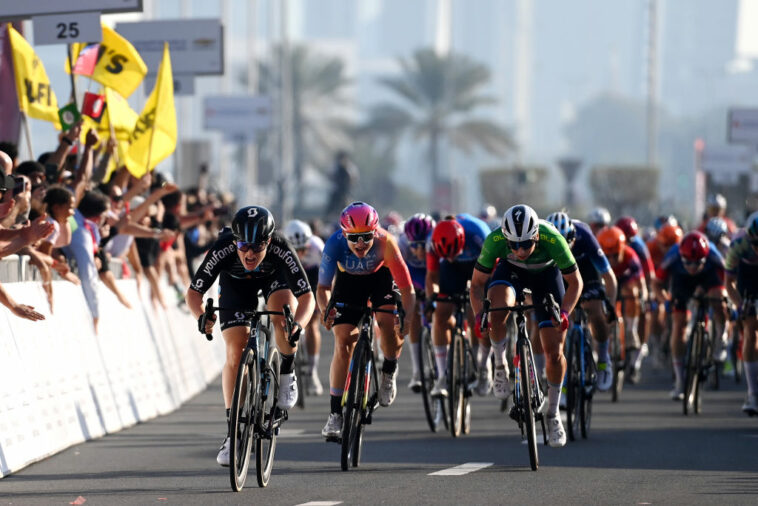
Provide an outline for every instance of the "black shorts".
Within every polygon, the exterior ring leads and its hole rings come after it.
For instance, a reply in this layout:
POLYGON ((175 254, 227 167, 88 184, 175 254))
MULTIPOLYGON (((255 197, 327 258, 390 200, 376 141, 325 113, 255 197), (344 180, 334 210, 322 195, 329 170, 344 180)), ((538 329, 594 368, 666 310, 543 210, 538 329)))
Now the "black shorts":
POLYGON ((440 263, 439 280, 440 294, 448 296, 464 294, 468 283, 472 276, 476 261, 464 262, 449 262, 443 259, 440 263))
MULTIPOLYGON (((554 296, 556 303, 561 304, 565 292, 564 283, 560 270, 556 267, 552 267, 539 271, 532 271, 515 266, 507 261, 500 261, 492 276, 488 288, 498 284, 504 284, 512 287, 518 295, 525 288, 529 288, 532 292, 532 299, 534 304, 540 305, 549 292, 554 296)), ((553 326, 550 314, 543 307, 539 306, 534 310, 540 327, 553 326)))
POLYGON ((219 323, 222 331, 228 328, 248 325, 248 320, 242 311, 257 309, 258 303, 258 295, 261 290, 266 301, 273 292, 284 289, 289 289, 284 272, 280 271, 277 275, 264 278, 244 280, 232 277, 223 271, 219 278, 219 306, 227 309, 219 311, 219 323))
POLYGON ((145 268, 155 265, 157 261, 160 251, 159 241, 151 238, 136 238, 135 240, 141 265, 145 268))
POLYGON ((606 292, 605 287, 600 280, 592 280, 584 283, 580 301, 599 300, 603 300, 606 296, 606 292))
MULTIPOLYGON (((370 299, 372 307, 377 308, 384 305, 395 303, 395 297, 399 297, 399 292, 388 267, 382 267, 375 272, 367 275, 353 275, 338 271, 336 277, 332 298, 334 302, 339 302, 356 306, 364 306, 370 299)), ((348 309, 339 309, 334 324, 346 323, 357 326, 362 316, 361 312, 348 309)))
POLYGON ((746 299, 758 300, 758 265, 748 264, 744 262, 740 262, 737 271, 737 284, 738 292, 746 299))
POLYGON ((723 286, 723 282, 720 278, 715 268, 712 268, 704 270, 693 276, 686 274, 675 272, 671 275, 670 285, 674 311, 685 311, 689 300, 693 295, 698 287, 702 287, 706 292, 715 287, 723 286))

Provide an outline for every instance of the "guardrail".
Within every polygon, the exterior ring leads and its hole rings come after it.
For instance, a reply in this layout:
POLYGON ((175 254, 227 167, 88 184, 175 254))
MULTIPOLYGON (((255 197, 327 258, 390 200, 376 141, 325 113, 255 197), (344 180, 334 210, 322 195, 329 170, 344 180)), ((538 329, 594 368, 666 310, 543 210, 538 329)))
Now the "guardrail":
POLYGON ((75 444, 111 433, 176 409, 185 401, 205 388, 219 372, 224 361, 223 339, 217 339, 210 343, 196 331, 196 321, 186 312, 175 306, 165 310, 154 310, 146 293, 139 295, 134 279, 116 281, 134 306, 130 310, 121 305, 110 291, 101 286, 101 315, 98 335, 94 332, 92 321, 81 288, 65 281, 54 281, 55 311, 51 315, 41 284, 33 281, 7 282, 11 278, 30 280, 36 274, 23 259, 9 257, 0 261, 0 278, 11 296, 19 302, 32 305, 47 317, 41 322, 22 320, 0 305, 0 478, 75 444))

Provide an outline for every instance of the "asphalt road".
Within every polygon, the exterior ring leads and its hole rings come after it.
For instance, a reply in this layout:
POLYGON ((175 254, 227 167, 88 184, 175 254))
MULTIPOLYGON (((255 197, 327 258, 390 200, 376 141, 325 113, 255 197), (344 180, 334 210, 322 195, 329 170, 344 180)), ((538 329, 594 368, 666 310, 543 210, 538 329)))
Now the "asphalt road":
MULTIPOLYGON (((670 375, 647 364, 642 384, 625 387, 620 403, 611 403, 609 393, 596 394, 590 438, 570 443, 560 450, 540 445, 540 469, 536 472, 530 471, 527 449, 521 442, 516 424, 499 411, 499 403, 493 397, 473 399, 471 434, 454 440, 448 433, 431 433, 426 424, 420 397, 407 390, 410 365, 407 353, 401 359, 399 395, 392 407, 380 409, 366 431, 361 467, 342 473, 339 464, 339 445, 324 442, 319 434, 328 413, 328 396, 306 398, 306 410, 293 409, 280 437, 273 474, 266 490, 257 487, 253 462, 245 490, 231 493, 228 469, 217 466, 214 458, 225 433, 223 408, 218 380, 177 412, 107 437, 78 445, 0 481, 0 504, 40 505, 61 504, 283 504, 541 504, 758 504, 758 417, 748 418, 740 412, 745 387, 725 379, 720 391, 705 391, 702 415, 684 417, 680 404, 669 401, 670 375), (459 476, 429 474, 465 464, 474 471, 459 476)), ((321 379, 327 378, 328 358, 322 360, 321 379)), ((331 342, 325 342, 327 358, 331 350, 331 342)))

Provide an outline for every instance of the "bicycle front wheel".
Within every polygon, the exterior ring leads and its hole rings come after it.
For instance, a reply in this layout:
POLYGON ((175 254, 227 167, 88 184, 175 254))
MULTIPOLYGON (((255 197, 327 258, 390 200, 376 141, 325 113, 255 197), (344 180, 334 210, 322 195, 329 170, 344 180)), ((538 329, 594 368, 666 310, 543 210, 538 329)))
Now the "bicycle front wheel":
POLYGON ((591 346, 589 342, 585 342, 584 369, 584 384, 581 390, 580 417, 582 438, 586 439, 590 430, 592 413, 592 403, 597 377, 597 367, 592 352, 591 346))
POLYGON ((421 385, 421 391, 425 414, 429 427, 432 432, 436 432, 444 417, 444 404, 440 398, 435 398, 431 397, 431 391, 441 372, 436 370, 436 365, 433 344, 431 338, 431 334, 428 328, 423 327, 420 338, 420 348, 418 369, 419 369, 421 385))
POLYGON ((701 353, 700 351, 702 344, 702 328, 698 324, 690 336, 686 348, 687 352, 685 356, 685 376, 683 406, 683 413, 686 415, 697 412, 697 402, 699 383, 699 361, 701 353))
POLYGON ((577 438, 580 431, 580 412, 582 399, 581 392, 581 381, 580 376, 581 372, 580 353, 576 331, 573 329, 567 339, 568 349, 567 366, 567 370, 565 382, 566 388, 566 405, 568 436, 569 440, 573 441, 577 438))
POLYGON ((254 351, 250 348, 246 348, 243 352, 240 362, 237 375, 230 413, 230 482, 233 490, 237 492, 241 491, 245 482, 249 466, 251 446, 251 441, 255 428, 255 407, 258 384, 258 367, 254 351))
POLYGON ((343 426, 341 446, 341 467, 342 471, 348 471, 356 442, 359 448, 362 437, 361 411, 363 398, 361 394, 365 380, 365 358, 368 352, 365 348, 365 344, 360 337, 353 352, 352 367, 350 371, 350 382, 343 412, 343 426))
POLYGON ((280 367, 280 355, 276 349, 271 349, 266 364, 266 369, 263 376, 265 380, 261 385, 261 391, 258 396, 259 401, 256 415, 258 431, 255 436, 256 470, 259 487, 266 487, 272 471, 276 446, 276 439, 281 416, 281 411, 274 405, 279 393, 280 367))
POLYGON ((530 370, 534 367, 531 356, 528 343, 522 343, 519 347, 518 351, 520 364, 520 381, 522 392, 521 401, 523 405, 523 413, 527 436, 531 470, 537 471, 539 463, 537 444, 534 400, 537 386, 532 383, 531 378, 530 370))
POLYGON ((610 343, 612 347, 611 353, 611 357, 613 364, 612 386, 611 390, 612 396, 612 402, 618 402, 623 387, 625 363, 622 335, 623 331, 623 325, 619 322, 615 322, 611 328, 611 332, 610 343))
POLYGON ((303 410, 305 407, 305 397, 308 391, 307 362, 307 357, 303 345, 300 345, 296 354, 295 367, 296 382, 298 390, 298 398, 295 405, 303 410))
POLYGON ((450 432, 453 437, 458 437, 461 433, 463 423, 465 386, 466 379, 464 376, 464 359, 463 338, 460 332, 456 331, 453 335, 450 350, 448 354, 448 405, 448 409, 450 417, 450 432))

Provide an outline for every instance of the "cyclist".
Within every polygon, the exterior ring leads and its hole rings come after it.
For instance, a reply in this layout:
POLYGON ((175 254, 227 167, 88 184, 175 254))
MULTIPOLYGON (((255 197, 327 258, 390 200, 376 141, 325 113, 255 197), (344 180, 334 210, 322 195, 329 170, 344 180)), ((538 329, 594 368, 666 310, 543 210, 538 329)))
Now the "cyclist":
POLYGON ((638 329, 638 323, 641 310, 640 301, 648 298, 647 287, 644 282, 643 268, 637 255, 633 249, 626 244, 626 237, 622 230, 614 225, 601 231, 597 237, 598 241, 608 258, 616 276, 619 290, 619 297, 622 301, 622 311, 628 370, 630 378, 639 378, 639 370, 640 362, 639 357, 641 344, 638 329))
MULTIPOLYGON (((655 277, 655 270, 650 253, 645 242, 640 237, 636 220, 630 216, 623 216, 616 221, 615 225, 623 231, 627 239, 628 245, 635 251, 641 263, 648 296, 652 298, 653 290, 652 284, 655 277)), ((638 327, 638 332, 641 342, 640 350, 632 367, 632 374, 629 379, 633 383, 639 382, 642 361, 648 354, 648 341, 652 326, 652 300, 645 300, 641 310, 638 327)))
MULTIPOLYGON (((697 292, 705 292, 708 296, 723 299, 726 295, 724 283, 724 262, 716 247, 710 243, 705 235, 698 231, 693 231, 684 236, 681 243, 672 247, 657 270, 657 280, 655 284, 659 301, 670 299, 673 307, 671 341, 672 360, 675 376, 675 386, 670 395, 673 400, 683 400, 683 395, 685 341, 685 333, 688 321, 687 302, 697 292)), ((726 316, 726 304, 721 300, 715 300, 711 302, 715 324, 715 337, 720 337, 724 335, 726 316)))
MULTIPOLYGON (((431 233, 436 224, 433 218, 427 214, 417 213, 407 220, 404 225, 404 232, 399 239, 399 248, 408 268, 415 292, 421 294, 425 292, 426 260, 427 245, 431 239, 431 233)), ((412 375, 408 388, 417 393, 421 391, 421 385, 418 361, 421 353, 421 345, 420 338, 422 322, 423 301, 417 298, 415 307, 409 317, 412 367, 412 375)))
MULTIPOLYGON (((315 289, 317 285, 318 275, 324 244, 321 238, 313 234, 310 226, 305 222, 298 220, 292 220, 285 225, 284 234, 297 253, 307 276, 315 298, 315 289)), ((323 394, 323 387, 318 376, 318 368, 321 344, 320 321, 320 311, 315 307, 313 314, 304 329, 306 339, 305 343, 307 351, 308 368, 310 372, 310 380, 307 393, 318 396, 323 394)))
POLYGON ((729 248, 731 235, 729 232, 728 224, 722 217, 713 217, 708 220, 704 232, 708 239, 708 240, 715 244, 721 254, 725 257, 729 248))
POLYGON ((586 312, 592 335, 597 343, 598 369, 597 388, 601 391, 606 391, 611 387, 613 378, 612 362, 609 353, 609 333, 608 322, 603 310, 603 299, 607 297, 611 305, 615 306, 617 290, 617 280, 608 260, 588 225, 578 220, 573 220, 564 212, 555 212, 547 217, 547 221, 553 224, 566 240, 577 263, 583 282, 581 300, 582 306, 586 312))
MULTIPOLYGON (((656 235, 646 242, 656 273, 669 249, 680 242, 683 235, 682 229, 678 225, 674 216, 660 216, 655 223, 657 230, 656 235)), ((651 311, 653 313, 650 342, 655 344, 653 351, 654 362, 661 366, 667 364, 667 344, 670 339, 666 334, 669 322, 667 319, 671 313, 669 304, 658 304, 656 308, 651 311)))
MULTIPOLYGON (((562 349, 569 323, 568 316, 575 307, 583 287, 582 279, 575 259, 564 237, 550 223, 539 219, 537 213, 529 206, 521 204, 509 208, 503 216, 500 229, 494 231, 487 237, 474 271, 471 283, 471 304, 477 315, 481 315, 484 293, 498 307, 502 301, 508 306, 516 304, 516 292, 528 287, 532 292, 532 300, 538 303, 550 293, 561 306, 560 321, 556 321, 542 308, 535 310, 539 322, 539 336, 547 358, 546 371, 548 383, 548 403, 546 415, 549 431, 549 445, 556 447, 565 446, 566 434, 558 411, 562 384, 566 369, 566 363, 562 349), (501 260, 492 275, 497 258, 501 260)), ((490 326, 490 336, 494 350, 496 367, 494 384, 495 396, 501 399, 507 398, 511 388, 508 378, 508 366, 505 359, 506 345, 506 313, 492 313, 489 318, 490 326)))
POLYGON ((707 225, 710 219, 716 217, 723 219, 727 225, 729 235, 735 234, 737 228, 736 224, 726 215, 727 205, 727 200, 722 194, 717 193, 715 194, 710 194, 706 201, 706 209, 701 223, 698 228, 698 231, 705 233, 707 225))
MULTIPOLYGON (((442 298, 464 294, 483 244, 490 231, 489 226, 480 219, 465 213, 455 216, 449 215, 435 226, 432 235, 432 246, 427 253, 427 276, 425 286, 427 299, 426 306, 433 306, 431 300, 436 290, 442 298)), ((439 376, 431 392, 432 396, 447 396, 447 354, 454 329, 454 321, 452 317, 455 306, 450 302, 437 302, 432 315, 432 336, 438 370, 445 372, 439 376)), ((476 387, 477 394, 482 396, 487 395, 492 387, 489 343, 480 340, 477 350, 477 362, 479 375, 476 387)), ((469 308, 466 313, 470 328, 476 329, 474 322, 474 314, 469 308)))
POLYGON ((600 230, 610 225, 611 221, 611 217, 609 212, 606 208, 602 207, 597 207, 592 210, 588 216, 587 222, 593 234, 597 235, 600 230))
MULTIPOLYGON (((249 333, 248 321, 242 311, 258 306, 258 292, 262 290, 268 310, 281 311, 285 303, 296 309, 294 313, 295 325, 293 335, 302 330, 302 326, 310 320, 314 307, 314 298, 304 271, 297 255, 281 233, 275 231, 275 221, 269 210, 260 206, 247 206, 238 210, 231 223, 231 230, 225 228, 208 252, 195 274, 185 297, 188 308, 198 320, 198 328, 201 333, 211 333, 216 319, 215 315, 206 319, 204 312, 203 295, 219 277, 219 306, 227 309, 219 311, 220 326, 226 346, 226 361, 222 371, 222 386, 228 428, 232 400, 240 357, 247 341, 249 333)), ((293 371, 296 348, 289 345, 285 332, 283 316, 273 316, 277 346, 281 354, 279 404, 282 409, 289 409, 296 404, 298 393, 293 371)), ((216 457, 221 466, 229 466, 229 433, 216 457)))
MULTIPOLYGON (((379 220, 376 210, 368 204, 358 201, 350 204, 341 212, 340 227, 326 242, 320 267, 316 301, 323 313, 331 300, 360 306, 370 300, 373 308, 394 309, 396 295, 398 291, 404 308, 415 308, 415 297, 409 272, 393 236, 379 226, 379 220)), ((358 324, 362 313, 350 309, 332 310, 326 315, 325 324, 327 330, 333 329, 335 340, 334 353, 330 369, 330 415, 321 433, 326 438, 339 437, 342 427, 342 395, 350 359, 359 334, 358 324)), ((402 348, 403 337, 407 332, 408 324, 398 331, 395 317, 387 313, 376 313, 375 317, 381 336, 381 345, 384 355, 379 391, 379 403, 383 406, 392 405, 396 394, 397 361, 402 348)))
POLYGON ((751 416, 758 414, 758 321, 756 311, 758 296, 758 212, 754 212, 747 218, 744 234, 737 238, 732 242, 726 257, 726 287, 730 298, 737 308, 744 308, 743 315, 743 344, 742 353, 747 389, 746 400, 742 407, 743 412, 751 416), (746 301, 750 302, 748 306, 744 306, 746 301))

